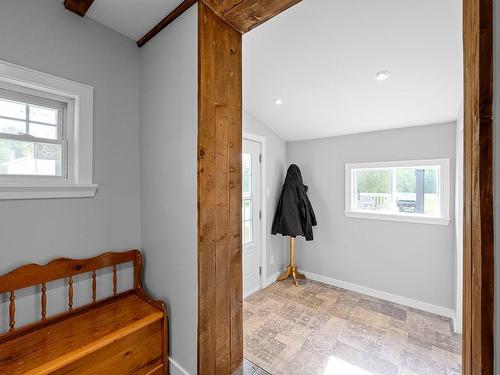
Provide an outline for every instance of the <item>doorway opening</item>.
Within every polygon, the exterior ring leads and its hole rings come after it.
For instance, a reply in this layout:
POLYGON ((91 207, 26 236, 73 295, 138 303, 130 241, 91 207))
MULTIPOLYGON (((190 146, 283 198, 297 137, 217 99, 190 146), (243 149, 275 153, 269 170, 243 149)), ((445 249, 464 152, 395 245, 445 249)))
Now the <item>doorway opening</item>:
MULTIPOLYGON (((222 5, 214 8, 218 15, 213 14, 200 2, 200 9, 204 12, 200 18, 200 47, 199 168, 199 291, 198 368, 201 373, 228 373, 227 368, 236 369, 243 361, 242 318, 251 314, 242 312, 242 288, 240 231, 241 194, 239 161, 241 157, 241 131, 238 127, 241 116, 241 37, 234 29, 244 33, 259 25, 286 8, 269 8, 265 5, 253 7, 263 12, 263 17, 249 17, 247 12, 225 12, 222 5), (228 234, 222 240, 238 239, 239 250, 235 243, 230 252, 218 252, 214 237, 216 233, 228 234), (213 205, 214 182, 225 185, 226 190, 220 190, 226 198, 227 205, 213 205), (212 130, 214 119, 221 119, 216 122, 221 128, 229 130, 227 142, 217 142, 212 130), (230 217, 238 217, 234 222, 218 221, 215 216, 216 208, 231 213, 230 217), (229 263, 228 272, 211 273, 219 259, 225 264, 229 263), (228 163, 210 163, 216 154, 220 159, 227 156, 228 163), (213 69, 216 60, 227 63, 226 68, 213 69), (220 310, 224 314, 215 314, 219 301, 224 303, 220 310), (222 48, 211 48, 213 43, 222 48)), ((493 139, 492 134, 492 98, 493 16, 491 0, 472 0, 463 3, 464 98, 463 103, 464 142, 463 173, 464 177, 463 306, 463 374, 493 374, 493 282, 494 270, 492 172, 493 139)), ((360 370, 351 368, 341 361, 328 361, 327 368, 345 365, 351 373, 360 370)), ((311 149, 318 163, 325 162, 316 149, 311 149)), ((407 138, 399 143, 401 147, 412 145, 413 139, 407 138)), ((281 34, 277 46, 284 40, 291 40, 290 35, 281 34)), ((273 101, 277 106, 287 102, 277 97, 273 101)), ((374 43, 373 46, 384 48, 392 43, 374 43)), ((296 40, 296 45, 307 48, 307 44, 296 40)), ((344 20, 358 14, 353 12, 345 15, 344 20)), ((428 74, 426 69, 425 74, 415 75, 418 80, 428 74)), ((271 77, 272 73, 264 71, 262 76, 271 77)), ((384 72, 376 77, 392 77, 384 72)), ((290 0, 288 6, 297 4, 297 0, 290 0)), ((349 34, 330 34, 340 38, 349 34)), ((270 357, 275 356, 275 351, 267 351, 270 357)), ((304 103, 292 103, 293 106, 304 106, 304 103)), ((412 237, 412 241, 418 242, 421 237, 412 237)), ((316 102, 311 102, 309 107, 316 108, 316 102)), ((273 64, 279 66, 275 60, 267 59, 273 64)), ((284 80, 282 86, 286 88, 288 80, 284 80)), ((364 235, 357 232, 352 238, 364 235)), ((324 49, 319 48, 311 56, 324 49)), ((325 202, 320 202, 317 206, 322 207, 325 202)), ((435 55, 430 61, 436 61, 435 55)))
MULTIPOLYGON (((462 260, 462 221, 463 149, 463 101, 461 9, 458 4, 428 2, 402 5, 374 18, 371 6, 317 0, 313 2, 303 2, 243 36, 243 131, 258 124, 259 134, 274 134, 284 154, 278 191, 284 183, 288 165, 295 164, 301 171, 299 187, 306 184, 304 191, 291 198, 276 194, 269 197, 270 216, 262 235, 279 244, 268 249, 270 256, 280 254, 279 275, 294 262, 289 254, 295 254, 298 271, 306 277, 298 280, 278 278, 275 272, 265 271, 271 285, 247 293, 251 283, 246 264, 253 264, 245 246, 249 236, 251 209, 243 210, 243 331, 244 357, 253 365, 270 374, 412 374, 440 373, 457 374, 462 373, 461 330, 462 260), (308 211, 301 193, 308 195, 318 223, 309 239, 299 228, 296 236, 287 231, 295 223, 303 224, 308 211), (290 206, 280 208, 287 213, 288 227, 271 235, 271 223, 278 205, 287 200, 290 206), (349 33, 355 21, 344 22, 354 12, 362 21, 357 33, 349 33), (415 67, 426 65, 426 74, 415 79, 415 67), (417 32, 425 18, 426 33, 417 32), (380 47, 375 40, 392 40, 380 47), (418 56, 413 54, 415 44, 420 46, 418 56), (435 13, 433 22, 426 17, 435 13), (285 36, 276 43, 276 35, 285 36)), ((244 171, 251 169, 244 148, 250 148, 243 134, 243 202, 250 186, 244 171)), ((275 153, 266 159, 272 166, 275 153)))

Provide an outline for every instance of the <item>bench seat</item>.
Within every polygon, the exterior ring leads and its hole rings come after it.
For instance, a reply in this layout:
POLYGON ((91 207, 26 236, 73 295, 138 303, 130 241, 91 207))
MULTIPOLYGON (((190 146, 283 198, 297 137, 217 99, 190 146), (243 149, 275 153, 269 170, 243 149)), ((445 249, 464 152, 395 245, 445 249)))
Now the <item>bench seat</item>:
POLYGON ((118 374, 123 375, 162 374, 166 372, 162 360, 162 328, 163 312, 134 292, 122 294, 105 302, 72 314, 61 320, 52 322, 26 333, 0 341, 0 355, 1 373, 10 375, 79 374, 118 374))

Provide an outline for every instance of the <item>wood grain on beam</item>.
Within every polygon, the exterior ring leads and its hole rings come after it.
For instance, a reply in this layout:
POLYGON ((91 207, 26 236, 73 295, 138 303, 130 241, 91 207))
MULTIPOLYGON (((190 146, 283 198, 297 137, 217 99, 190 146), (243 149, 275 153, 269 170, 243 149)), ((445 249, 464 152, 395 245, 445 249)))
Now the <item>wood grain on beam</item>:
POLYGON ((152 29, 137 42, 138 47, 142 47, 144 45, 153 38, 166 27, 181 15, 199 0, 185 0, 170 13, 152 29))
POLYGON ((493 121, 492 112, 493 90, 493 0, 468 0, 463 2, 464 69, 464 250, 463 273, 464 277, 463 322, 463 375, 493 375, 493 343, 494 339, 493 324, 494 286, 493 197, 493 121))
POLYGON ((242 33, 248 32, 254 28, 300 2, 302 0, 215 0, 204 0, 212 9, 234 27, 242 33))
POLYGON ((242 91, 242 35, 200 0, 198 13, 199 53, 198 156, 198 352, 198 375, 228 374, 241 365, 243 358, 242 277, 241 204, 242 91))
MULTIPOLYGON (((238 31, 244 33, 249 31, 275 16, 303 0, 205 0, 201 0, 210 8, 238 31)), ((198 1, 199 0, 184 0, 180 5, 169 14, 143 37, 136 43, 140 48, 144 45, 198 1)))
POLYGON ((93 4, 94 0, 65 0, 64 3, 65 8, 70 11, 82 17, 84 17, 87 12, 91 6, 93 4))

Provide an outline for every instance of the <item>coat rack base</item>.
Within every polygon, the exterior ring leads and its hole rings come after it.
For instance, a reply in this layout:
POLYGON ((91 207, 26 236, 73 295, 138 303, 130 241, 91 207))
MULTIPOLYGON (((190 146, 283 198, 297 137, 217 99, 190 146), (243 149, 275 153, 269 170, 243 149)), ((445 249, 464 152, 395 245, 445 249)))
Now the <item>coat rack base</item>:
POLYGON ((298 271, 298 267, 295 263, 295 237, 290 237, 290 263, 284 273, 281 274, 277 279, 277 281, 285 281, 291 276, 293 279, 295 286, 299 286, 297 280, 300 279, 305 279, 306 277, 298 271))
POLYGON ((287 280, 291 275, 292 277, 295 285, 297 286, 298 284, 297 280, 306 278, 305 275, 301 274, 298 270, 297 265, 293 265, 295 266, 289 265, 284 273, 281 274, 277 279, 277 281, 283 281, 287 280))

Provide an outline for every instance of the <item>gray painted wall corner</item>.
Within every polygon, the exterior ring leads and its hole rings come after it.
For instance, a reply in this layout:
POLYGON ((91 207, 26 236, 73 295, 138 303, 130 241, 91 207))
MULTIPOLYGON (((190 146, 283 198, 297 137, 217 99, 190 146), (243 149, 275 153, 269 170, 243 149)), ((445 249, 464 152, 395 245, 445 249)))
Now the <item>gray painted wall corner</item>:
MULTIPOLYGON (((374 289, 449 309, 454 309, 454 299, 455 271, 454 222, 444 226, 347 218, 344 214, 344 163, 356 162, 450 158, 451 181, 454 181, 455 138, 455 123, 445 124, 375 132, 307 141, 287 143, 288 163, 296 163, 302 170, 304 183, 309 186, 309 196, 318 219, 318 226, 314 228, 315 241, 309 242, 299 240, 297 244, 297 257, 299 265, 304 271, 374 289), (386 241, 387 236, 391 236, 394 240, 386 241)), ((451 183, 450 214, 453 219, 454 187, 451 183)))
POLYGON ((197 362, 197 136, 198 70, 198 7, 193 6, 141 49, 141 199, 141 225, 142 241, 145 254, 145 285, 152 295, 167 302, 169 310, 170 338, 170 355, 177 366, 192 374, 196 374, 197 362))

